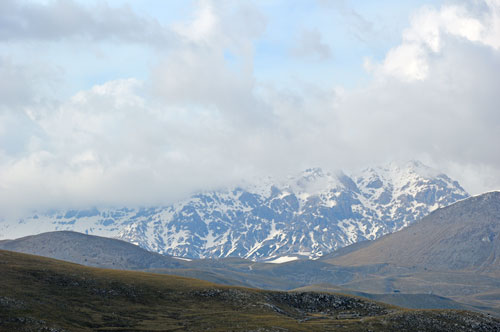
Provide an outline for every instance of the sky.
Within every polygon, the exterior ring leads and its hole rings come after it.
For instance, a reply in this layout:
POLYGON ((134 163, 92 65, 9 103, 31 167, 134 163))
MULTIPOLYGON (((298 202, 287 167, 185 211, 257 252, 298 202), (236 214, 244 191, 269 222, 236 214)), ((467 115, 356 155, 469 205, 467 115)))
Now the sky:
POLYGON ((471 195, 500 188, 500 0, 434 1, 263 0, 259 1, 59 0, 1 0, 0 5, 0 209, 4 212, 76 207, 168 204, 198 191, 224 188, 255 177, 289 175, 309 167, 349 171, 393 161, 418 159, 458 180, 471 195))

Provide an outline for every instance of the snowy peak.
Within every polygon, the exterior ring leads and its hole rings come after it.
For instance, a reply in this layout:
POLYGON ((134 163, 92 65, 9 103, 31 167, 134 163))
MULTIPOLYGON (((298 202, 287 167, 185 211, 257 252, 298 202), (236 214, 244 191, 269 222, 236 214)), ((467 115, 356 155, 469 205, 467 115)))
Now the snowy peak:
POLYGON ((393 163, 383 166, 369 168, 353 176, 362 193, 362 199, 364 204, 376 210, 380 217, 399 222, 387 224, 392 226, 391 232, 408 225, 417 218, 419 219, 439 207, 446 206, 458 200, 468 197, 467 192, 455 181, 451 180, 448 176, 417 161, 411 161, 404 164, 393 163))
POLYGON ((277 257, 300 255, 316 258, 344 246, 366 239, 374 239, 407 226, 437 208, 445 206, 469 196, 460 185, 445 175, 418 162, 414 161, 402 164, 391 164, 369 168, 351 175, 343 172, 330 172, 317 168, 310 168, 283 181, 277 181, 269 177, 245 186, 216 191, 203 192, 169 206, 134 209, 92 209, 76 211, 63 211, 29 217, 15 223, 0 224, 0 237, 18 237, 30 234, 56 230, 73 230, 90 234, 115 237, 137 244, 146 249, 179 257, 199 258, 236 256, 259 260, 277 257))
POLYGON ((311 169, 308 169, 300 174, 299 176, 294 178, 292 177, 290 182, 288 185, 294 192, 301 193, 307 193, 311 195, 323 193, 325 192, 342 186, 342 182, 339 177, 343 176, 343 173, 336 174, 326 173, 320 168, 315 168, 311 169))
MULTIPOLYGON (((383 167, 369 168, 353 176, 354 179, 361 190, 368 196, 379 198, 379 203, 386 204, 391 203, 393 199, 403 199, 407 196, 413 197, 418 201, 429 204, 431 201, 445 199, 446 202, 451 203, 447 196, 468 196, 464 189, 455 181, 451 180, 448 176, 420 163, 416 161, 412 161, 401 166, 400 164, 392 163, 383 167)), ((450 199, 454 201, 457 199, 450 199)))

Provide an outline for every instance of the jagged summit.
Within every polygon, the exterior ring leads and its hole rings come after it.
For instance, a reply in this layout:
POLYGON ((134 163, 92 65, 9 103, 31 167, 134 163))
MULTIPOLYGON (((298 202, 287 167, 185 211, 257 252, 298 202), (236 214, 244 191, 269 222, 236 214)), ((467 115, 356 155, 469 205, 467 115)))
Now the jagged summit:
POLYGON ((64 211, 34 216, 12 223, 0 223, 0 238, 11 238, 55 230, 73 230, 90 234, 119 238, 137 244, 146 249, 176 256, 196 258, 236 256, 259 260, 281 255, 298 254, 315 258, 341 247, 366 239, 374 239, 403 228, 434 210, 469 196, 459 184, 445 175, 418 162, 413 161, 401 164, 394 163, 369 168, 357 173, 331 172, 314 167, 280 181, 268 177, 249 185, 223 190, 200 193, 170 206, 162 207, 115 209, 92 209, 81 211, 64 211))

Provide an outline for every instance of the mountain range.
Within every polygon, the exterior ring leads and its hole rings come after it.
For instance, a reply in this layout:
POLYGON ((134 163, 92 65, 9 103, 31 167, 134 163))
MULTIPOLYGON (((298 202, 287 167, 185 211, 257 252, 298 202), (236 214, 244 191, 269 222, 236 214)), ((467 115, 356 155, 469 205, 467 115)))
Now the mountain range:
POLYGON ((213 259, 190 260, 162 255, 147 251, 133 244, 118 240, 65 231, 52 232, 11 240, 0 241, 0 249, 36 254, 92 266, 119 269, 130 269, 192 277, 222 284, 271 289, 290 290, 294 289, 341 292, 370 298, 389 303, 414 308, 455 308, 481 310, 500 316, 500 263, 497 258, 500 245, 500 192, 491 192, 465 199, 435 211, 406 228, 373 241, 365 241, 341 248, 316 260, 296 258, 295 260, 282 263, 277 259, 265 262, 257 262, 236 257, 213 259))
POLYGON ((293 254, 314 259, 354 243, 366 240, 372 240, 404 228, 434 210, 468 197, 468 193, 455 181, 444 174, 428 167, 416 160, 402 164, 392 163, 348 174, 344 172, 328 172, 318 168, 309 169, 297 175, 280 180, 268 178, 235 188, 198 193, 186 199, 168 206, 141 208, 93 208, 81 210, 52 211, 45 213, 37 213, 21 219, 0 222, 0 239, 10 239, 49 231, 68 230, 125 240, 153 252, 188 258, 218 258, 235 256, 255 260, 264 260, 293 254))

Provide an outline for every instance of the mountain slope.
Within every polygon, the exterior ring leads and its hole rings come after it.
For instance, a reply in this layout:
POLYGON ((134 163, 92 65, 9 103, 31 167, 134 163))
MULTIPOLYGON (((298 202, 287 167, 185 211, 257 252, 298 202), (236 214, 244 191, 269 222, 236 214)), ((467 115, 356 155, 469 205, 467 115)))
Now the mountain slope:
POLYGON ((0 250, 0 318, 0 331, 51 331, 55 332, 74 331, 206 331, 356 331, 364 330, 379 331, 399 331, 403 330, 422 331, 497 331, 500 327, 500 321, 491 317, 466 311, 439 310, 426 311, 401 309, 355 297, 337 294, 324 294, 308 292, 275 292, 222 286, 193 279, 135 272, 90 268, 45 258, 0 250))
MULTIPOLYGON (((474 272, 452 271, 434 271, 420 267, 405 267, 383 264, 352 266, 331 265, 323 260, 307 260, 301 259, 282 264, 275 264, 256 262, 240 258, 209 259, 186 261, 148 252, 130 243, 72 232, 62 231, 42 234, 10 241, 0 241, 0 248, 7 248, 14 251, 38 254, 48 257, 56 257, 90 266, 137 270, 195 278, 226 285, 234 285, 279 290, 288 290, 300 287, 305 290, 339 291, 345 293, 345 288, 356 289, 357 291, 349 290, 348 294, 357 295, 388 303, 415 308, 460 308, 461 305, 435 295, 451 297, 456 301, 469 304, 468 309, 486 311, 498 315, 499 309, 498 297, 494 296, 500 288, 500 279, 474 272), (344 288, 312 288, 306 285, 324 283, 343 285, 344 288), (360 293, 364 291, 372 294, 360 293)), ((339 257, 372 242, 365 241, 338 250, 329 256, 339 257)))
POLYGON ((491 192, 478 196, 472 197, 435 211, 420 221, 398 232, 387 235, 360 249, 339 257, 329 258, 325 256, 324 261, 339 265, 358 265, 382 263, 387 263, 402 266, 416 266, 436 270, 459 270, 498 273, 500 269, 500 192, 491 192))
POLYGON ((38 255, 90 266, 105 268, 136 270, 155 268, 181 268, 184 262, 170 257, 150 252, 135 245, 124 241, 89 235, 68 231, 55 231, 21 238, 13 240, 8 240, 0 241, 0 249, 38 255))
POLYGON ((176 256, 194 258, 216 258, 234 256, 263 260, 281 255, 296 254, 312 258, 316 258, 350 244, 368 239, 372 240, 405 227, 436 209, 469 196, 457 183, 445 175, 418 162, 410 162, 402 165, 394 164, 371 168, 349 175, 342 172, 326 172, 320 169, 309 169, 297 175, 284 180, 268 179, 241 187, 224 190, 201 193, 167 207, 72 210, 38 214, 13 222, 0 222, 0 238, 12 238, 56 230, 71 230, 84 233, 119 238, 136 244, 151 251, 176 256))

